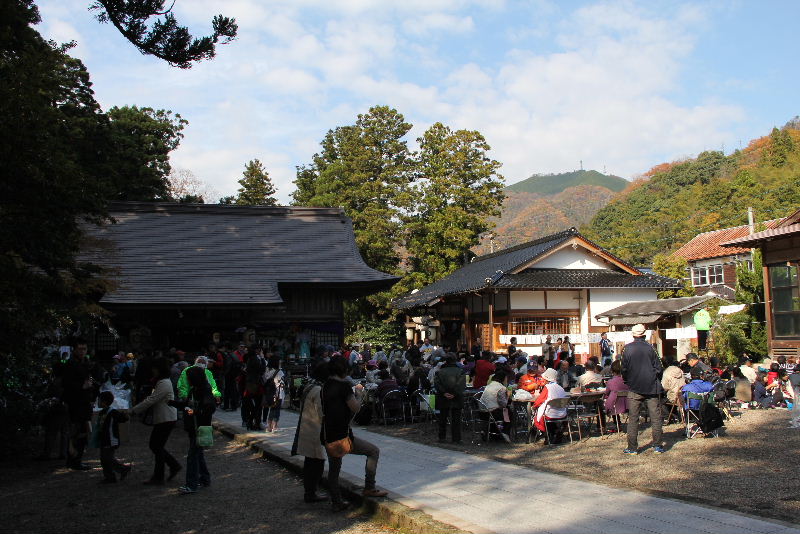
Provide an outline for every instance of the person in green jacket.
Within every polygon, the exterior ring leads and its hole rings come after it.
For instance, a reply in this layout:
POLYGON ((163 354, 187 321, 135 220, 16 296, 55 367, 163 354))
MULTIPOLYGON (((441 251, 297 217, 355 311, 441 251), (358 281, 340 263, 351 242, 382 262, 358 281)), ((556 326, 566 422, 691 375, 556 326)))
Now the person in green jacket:
POLYGON ((711 317, 706 307, 704 307, 696 312, 693 317, 694 323, 698 336, 698 351, 707 351, 707 343, 708 335, 711 325, 711 317))
POLYGON ((436 406, 439 411, 439 442, 445 442, 447 434, 447 420, 449 414, 451 423, 452 443, 461 443, 461 418, 463 403, 463 396, 466 385, 466 378, 461 368, 456 365, 456 356, 449 352, 445 357, 445 362, 435 375, 434 384, 436 391, 436 406))
POLYGON ((197 357, 193 366, 190 366, 183 370, 178 380, 177 387, 180 399, 184 399, 189 397, 190 387, 187 377, 187 371, 193 367, 202 367, 205 371, 205 375, 211 387, 213 395, 218 402, 221 396, 211 372, 207 367, 208 363, 208 359, 204 356, 197 357))

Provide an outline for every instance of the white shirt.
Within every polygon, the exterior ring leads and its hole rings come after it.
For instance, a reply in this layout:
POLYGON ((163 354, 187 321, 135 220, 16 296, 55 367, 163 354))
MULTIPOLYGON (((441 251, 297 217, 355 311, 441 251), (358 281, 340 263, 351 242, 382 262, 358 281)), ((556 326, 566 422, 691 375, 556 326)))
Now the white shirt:
POLYGON ((744 377, 748 379, 748 380, 752 385, 757 379, 757 374, 755 370, 751 367, 744 365, 740 365, 740 369, 744 377))
POLYGON ((593 371, 588 371, 578 377, 578 386, 585 386, 592 383, 598 383, 602 384, 602 375, 598 374, 593 371))

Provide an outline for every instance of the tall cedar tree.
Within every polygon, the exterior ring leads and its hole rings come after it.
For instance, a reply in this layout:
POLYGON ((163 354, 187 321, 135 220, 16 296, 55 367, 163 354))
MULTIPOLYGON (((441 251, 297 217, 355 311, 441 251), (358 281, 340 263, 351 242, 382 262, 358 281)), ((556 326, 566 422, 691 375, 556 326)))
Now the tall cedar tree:
POLYGON ((298 168, 293 199, 296 205, 327 207, 342 207, 353 222, 356 241, 362 256, 368 265, 383 272, 398 273, 399 247, 402 235, 401 216, 409 207, 411 198, 409 186, 412 179, 413 161, 404 137, 411 128, 400 113, 387 106, 375 106, 365 114, 360 114, 355 125, 339 127, 328 132, 321 143, 321 151, 314 155, 311 165, 298 168))
POLYGON ((470 249, 479 243, 479 235, 492 227, 488 217, 499 216, 504 197, 502 176, 497 172, 502 164, 488 157, 490 147, 478 131, 454 130, 440 123, 435 123, 418 140, 420 150, 417 156, 416 168, 419 178, 412 188, 414 201, 413 212, 405 219, 406 223, 409 272, 393 291, 397 295, 433 282, 451 273, 461 266, 470 249))
POLYGON ((121 34, 145 55, 152 55, 180 68, 190 68, 193 62, 214 58, 216 51, 216 44, 229 44, 236 36, 238 29, 235 19, 218 15, 212 18, 213 34, 194 39, 185 26, 180 26, 172 11, 174 0, 167 9, 165 0, 96 0, 89 8, 97 12, 96 18, 101 22, 113 24, 121 34))
POLYGON ((274 206, 278 203, 274 197, 276 190, 266 170, 258 159, 250 160, 246 165, 243 176, 238 182, 240 186, 235 203, 241 205, 259 205, 274 206))

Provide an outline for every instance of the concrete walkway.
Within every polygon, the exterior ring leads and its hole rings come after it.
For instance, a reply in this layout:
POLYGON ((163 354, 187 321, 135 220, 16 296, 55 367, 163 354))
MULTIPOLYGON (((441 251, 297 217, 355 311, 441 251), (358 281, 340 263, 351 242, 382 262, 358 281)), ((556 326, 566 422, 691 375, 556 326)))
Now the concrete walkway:
MULTIPOLYGON (((382 451, 376 484, 391 492, 390 497, 411 508, 420 509, 437 520, 469 531, 517 534, 549 533, 594 534, 753 533, 800 534, 800 529, 785 524, 721 510, 657 497, 634 491, 617 489, 499 462, 471 455, 424 445, 355 428, 355 434, 379 446, 382 451), (584 505, 588 502, 609 503, 589 513, 584 505)), ((290 450, 297 421, 297 413, 284 410, 281 416, 281 428, 275 434, 251 433, 271 449, 285 453, 290 450)), ((342 473, 363 480, 365 457, 347 455, 343 463, 342 473)), ((217 419, 245 434, 238 413, 217 411, 217 419)))

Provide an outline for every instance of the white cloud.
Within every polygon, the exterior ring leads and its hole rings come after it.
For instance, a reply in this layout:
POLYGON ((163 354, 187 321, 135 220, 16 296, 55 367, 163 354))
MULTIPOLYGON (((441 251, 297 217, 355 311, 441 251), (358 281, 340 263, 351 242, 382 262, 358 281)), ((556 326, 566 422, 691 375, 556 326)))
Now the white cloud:
POLYGON ((677 7, 670 13, 652 13, 645 4, 629 2, 593 3, 569 12, 561 3, 542 0, 535 3, 469 0, 277 0, 267 3, 256 0, 185 0, 176 4, 178 18, 199 34, 208 32, 211 17, 219 12, 236 17, 241 27, 238 40, 218 50, 218 57, 186 71, 171 68, 156 59, 142 56, 112 28, 97 24, 87 12, 65 10, 58 0, 40 0, 47 35, 79 38, 103 106, 133 104, 174 109, 190 121, 184 141, 172 158, 176 165, 187 168, 223 194, 234 193, 245 162, 259 157, 277 184, 281 200, 289 200, 296 165, 308 163, 327 129, 351 123, 372 104, 390 104, 415 125, 411 138, 435 121, 484 133, 510 182, 536 172, 555 172, 577 168, 578 163, 632 177, 662 160, 694 153, 724 137, 731 126, 744 119, 742 109, 729 103, 688 96, 681 68, 695 50, 696 35, 711 23, 705 10, 692 4, 677 7), (546 44, 527 42, 548 36, 546 44), (485 26, 490 18, 497 27, 485 26))

